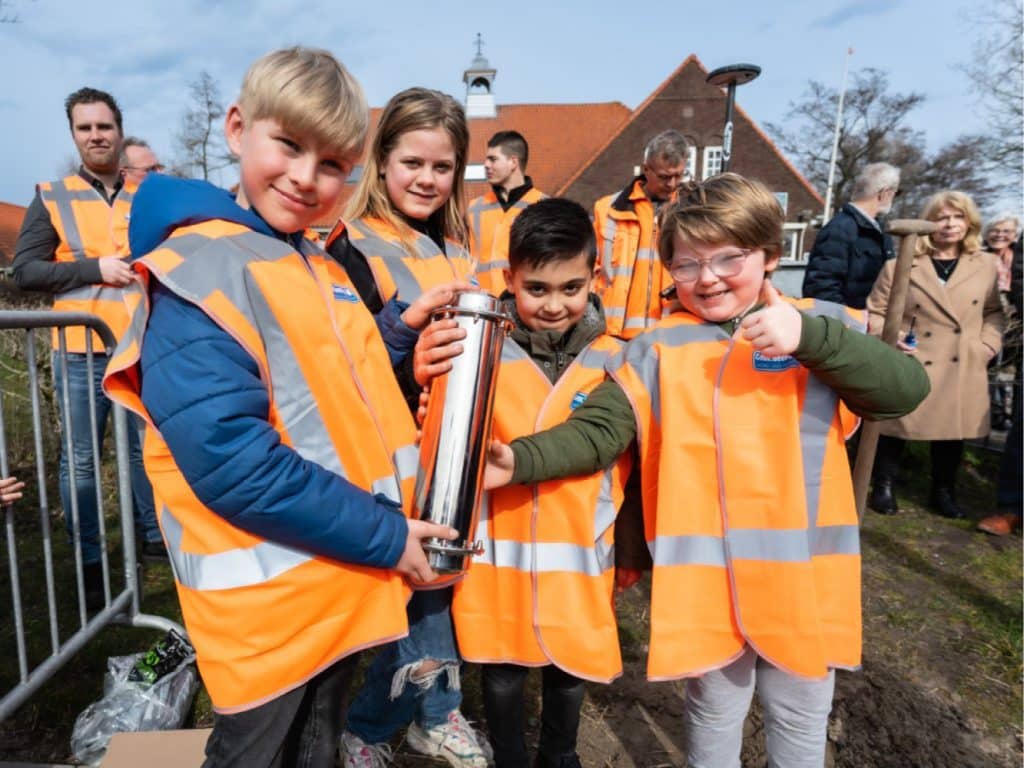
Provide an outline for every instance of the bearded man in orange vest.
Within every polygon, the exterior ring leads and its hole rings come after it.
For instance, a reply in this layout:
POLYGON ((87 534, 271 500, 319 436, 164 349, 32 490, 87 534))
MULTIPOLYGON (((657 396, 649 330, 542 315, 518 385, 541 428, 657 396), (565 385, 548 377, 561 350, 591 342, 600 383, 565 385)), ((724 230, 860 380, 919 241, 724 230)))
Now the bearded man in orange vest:
MULTIPOLYGON (((20 289, 53 293, 55 310, 86 312, 100 317, 119 339, 128 325, 128 314, 122 299, 123 288, 134 281, 128 263, 128 217, 135 186, 122 178, 118 164, 123 140, 122 113, 110 93, 83 87, 67 97, 65 107, 71 133, 81 159, 79 172, 56 181, 41 183, 27 212, 19 235, 13 265, 14 278, 20 289)), ((72 504, 77 510, 88 607, 102 605, 103 593, 89 398, 94 395, 97 445, 102 446, 110 404, 100 387, 108 356, 97 334, 91 334, 92 366, 88 364, 89 341, 82 327, 65 331, 66 368, 54 359, 55 385, 64 428, 71 436, 74 472, 72 479, 66 445, 63 441, 59 472, 62 503, 69 536, 73 525, 72 504), (62 404, 65 384, 70 395, 66 410, 62 404)), ((132 488, 137 532, 144 558, 166 559, 166 551, 158 528, 151 489, 143 468, 140 441, 141 421, 133 420, 129 429, 132 488)), ((60 346, 56 330, 52 341, 55 352, 60 346)))
POLYGON ((471 200, 467 210, 470 227, 470 251, 477 264, 476 274, 481 287, 497 296, 505 290, 507 284, 502 272, 508 269, 509 232, 513 222, 528 206, 546 197, 544 193, 534 187, 532 180, 526 173, 529 151, 527 140, 517 131, 501 131, 494 134, 488 143, 484 166, 487 179, 491 186, 489 193, 471 200))
POLYGON ((676 191, 684 177, 690 147, 682 134, 674 130, 666 130, 652 138, 645 147, 641 172, 621 191, 599 199, 594 206, 594 223, 597 239, 599 270, 599 290, 608 323, 608 333, 629 340, 657 322, 663 315, 662 291, 670 287, 672 282, 657 256, 658 220, 662 206, 675 198, 676 191))

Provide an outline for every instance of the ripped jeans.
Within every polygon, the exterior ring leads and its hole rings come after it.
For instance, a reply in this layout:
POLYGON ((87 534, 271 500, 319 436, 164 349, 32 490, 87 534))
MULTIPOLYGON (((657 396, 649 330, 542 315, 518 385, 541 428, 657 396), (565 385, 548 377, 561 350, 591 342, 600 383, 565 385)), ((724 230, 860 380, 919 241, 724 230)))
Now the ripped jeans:
POLYGON ((461 706, 459 658, 450 613, 453 587, 443 589, 419 591, 414 593, 407 607, 409 626, 408 637, 382 647, 367 670, 364 683, 350 706, 346 728, 367 743, 387 742, 399 731, 415 720, 425 730, 446 722, 448 714, 461 706), (422 660, 432 660, 440 663, 439 668, 423 679, 413 677, 412 672, 422 660))

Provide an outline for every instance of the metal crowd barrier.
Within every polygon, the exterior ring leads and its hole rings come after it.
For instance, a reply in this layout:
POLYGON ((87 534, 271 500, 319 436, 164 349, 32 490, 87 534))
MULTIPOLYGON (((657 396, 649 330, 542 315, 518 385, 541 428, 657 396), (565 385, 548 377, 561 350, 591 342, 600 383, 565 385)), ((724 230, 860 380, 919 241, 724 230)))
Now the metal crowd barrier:
MULTIPOLYGON (((66 328, 83 327, 96 331, 109 353, 116 346, 112 332, 100 319, 92 314, 48 311, 0 311, 0 331, 23 331, 33 434, 39 521, 45 579, 46 605, 28 604, 29 618, 36 621, 45 610, 48 618, 50 652, 43 661, 30 668, 26 638, 26 606, 23 602, 16 536, 16 517, 24 518, 18 503, 5 505, 3 511, 19 676, 18 682, 0 698, 0 722, 7 718, 106 627, 114 623, 183 632, 182 627, 166 618, 141 613, 129 462, 128 421, 125 410, 114 402, 112 406, 123 555, 124 589, 112 595, 107 549, 107 534, 104 522, 101 465, 93 387, 89 388, 93 465, 97 496, 104 604, 92 617, 88 616, 79 527, 69 391, 67 371, 66 328), (57 604, 58 585, 55 579, 51 516, 47 498, 45 456, 36 329, 57 328, 58 347, 54 352, 54 366, 63 366, 62 386, 55 396, 61 399, 65 423, 62 439, 68 460, 71 506, 65 513, 71 515, 78 616, 78 626, 68 638, 60 639, 57 604)), ((10 475, 6 421, 6 402, 0 391, 0 477, 10 475)), ((93 375, 92 333, 86 332, 86 360, 90 382, 93 375)))

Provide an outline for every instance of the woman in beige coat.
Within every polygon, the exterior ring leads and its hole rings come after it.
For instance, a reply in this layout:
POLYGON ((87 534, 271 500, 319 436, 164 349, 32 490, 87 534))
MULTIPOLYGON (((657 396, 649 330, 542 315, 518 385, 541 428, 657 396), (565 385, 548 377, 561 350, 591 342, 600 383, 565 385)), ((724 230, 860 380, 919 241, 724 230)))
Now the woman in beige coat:
MULTIPOLYGON (((893 485, 905 439, 930 441, 932 482, 930 503, 934 510, 947 517, 964 517, 955 497, 955 478, 963 455, 964 439, 988 435, 990 425, 987 365, 1001 347, 1003 320, 997 285, 997 269, 994 256, 980 250, 981 218, 975 203, 964 193, 946 190, 928 198, 920 218, 939 223, 939 230, 918 239, 903 318, 900 347, 920 360, 931 381, 931 392, 917 409, 903 418, 882 423, 869 506, 885 515, 898 512, 893 485), (913 320, 917 347, 903 340, 913 320)), ((887 261, 867 300, 870 332, 880 334, 884 323, 895 264, 894 260, 887 261)))

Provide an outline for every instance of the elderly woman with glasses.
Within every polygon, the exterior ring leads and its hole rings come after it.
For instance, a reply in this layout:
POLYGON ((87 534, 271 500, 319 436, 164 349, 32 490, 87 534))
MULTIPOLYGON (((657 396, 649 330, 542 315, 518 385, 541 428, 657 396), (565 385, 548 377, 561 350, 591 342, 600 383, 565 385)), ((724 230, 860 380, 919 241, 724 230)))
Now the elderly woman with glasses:
MULTIPOLYGON (((881 514, 895 514, 898 510, 893 488, 905 440, 920 440, 930 442, 931 464, 931 507, 940 515, 957 519, 965 516, 955 497, 956 475, 963 456, 964 440, 986 436, 990 429, 990 405, 987 366, 1001 349, 1004 320, 996 284, 997 269, 995 257, 981 250, 981 218, 974 201, 962 192, 948 190, 933 194, 926 202, 920 218, 939 224, 937 231, 918 238, 901 326, 905 335, 913 326, 916 342, 903 337, 898 346, 909 354, 915 354, 929 376, 932 391, 916 410, 904 417, 882 423, 869 506, 881 514)), ((867 300, 870 333, 880 334, 886 317, 895 262, 888 261, 867 300)))

